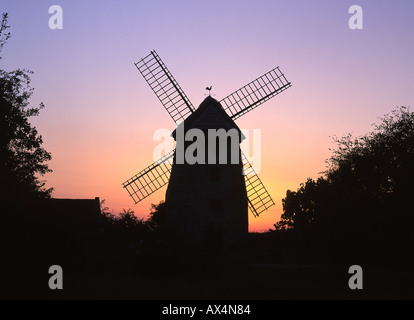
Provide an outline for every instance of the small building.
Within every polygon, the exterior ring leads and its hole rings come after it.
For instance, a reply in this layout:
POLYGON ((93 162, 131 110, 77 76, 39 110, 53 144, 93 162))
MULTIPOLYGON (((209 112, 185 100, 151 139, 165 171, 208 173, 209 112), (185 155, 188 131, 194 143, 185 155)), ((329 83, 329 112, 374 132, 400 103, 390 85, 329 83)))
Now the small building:
POLYGON ((96 251, 99 246, 99 234, 100 206, 99 198, 89 199, 53 199, 23 199, 18 203, 13 204, 5 209, 5 219, 1 226, 2 235, 7 241, 2 241, 2 273, 8 281, 3 281, 2 285, 4 292, 7 292, 7 298, 36 298, 49 297, 50 293, 56 298, 56 292, 50 290, 47 284, 50 275, 48 271, 51 266, 57 265, 63 268, 65 281, 64 289, 65 293, 71 292, 71 282, 75 274, 82 274, 95 267, 96 251))
POLYGON ((32 205, 33 210, 40 213, 51 221, 61 221, 67 224, 79 226, 86 228, 92 227, 96 228, 97 227, 100 215, 100 201, 98 196, 93 199, 80 199, 58 198, 43 199, 35 202, 32 205))
POLYGON ((39 263, 52 265, 62 263, 73 266, 83 267, 89 264, 90 258, 95 249, 100 224, 100 205, 99 198, 89 199, 64 199, 53 198, 49 199, 39 199, 27 203, 27 207, 21 215, 21 221, 17 223, 19 236, 19 240, 24 251, 37 257, 39 263))

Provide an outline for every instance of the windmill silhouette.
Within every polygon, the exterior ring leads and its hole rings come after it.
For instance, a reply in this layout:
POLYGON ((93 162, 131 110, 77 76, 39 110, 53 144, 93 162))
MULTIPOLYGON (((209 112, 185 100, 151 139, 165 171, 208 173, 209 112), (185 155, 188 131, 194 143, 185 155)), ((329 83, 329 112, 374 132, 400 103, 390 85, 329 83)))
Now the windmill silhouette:
MULTIPOLYGON (((168 184, 166 195, 166 221, 171 230, 179 233, 197 245, 206 241, 227 246, 244 242, 248 231, 248 208, 256 218, 264 211, 274 205, 272 198, 244 154, 239 150, 239 163, 226 164, 192 164, 186 163, 178 164, 176 160, 176 149, 170 152, 122 184, 136 204, 164 186, 168 184)), ((224 98, 220 102, 209 96, 195 109, 175 79, 155 51, 151 51, 149 55, 140 60, 135 65, 178 127, 184 125, 185 130, 197 128, 205 132, 209 129, 223 129, 227 132, 234 128, 238 133, 238 145, 244 138, 234 120, 249 112, 278 94, 292 86, 278 67, 273 69, 224 98)), ((229 153, 231 145, 226 150, 217 152, 216 157, 221 152, 229 153)), ((176 129, 172 136, 176 139, 176 129)), ((184 150, 189 146, 185 142, 184 150)), ((206 88, 210 93, 211 87, 206 88)))

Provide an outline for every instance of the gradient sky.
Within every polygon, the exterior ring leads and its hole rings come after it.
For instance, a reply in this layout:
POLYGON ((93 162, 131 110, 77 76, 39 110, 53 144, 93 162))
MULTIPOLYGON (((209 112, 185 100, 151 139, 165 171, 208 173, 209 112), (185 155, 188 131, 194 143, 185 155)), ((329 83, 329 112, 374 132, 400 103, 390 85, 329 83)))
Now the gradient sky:
POLYGON ((309 177, 316 178, 325 168, 325 161, 330 155, 329 148, 333 147, 331 136, 342 136, 350 132, 357 135, 369 132, 378 118, 401 105, 412 106, 414 101, 414 1, 354 0, 318 1, 289 0, 256 1, 236 0, 218 1, 93 1, 87 0, 56 1, 1 0, 1 12, 8 12, 11 38, 3 49, 0 68, 7 70, 25 68, 35 71, 31 81, 35 91, 31 101, 34 106, 43 101, 46 107, 33 122, 43 137, 45 149, 51 152, 53 158, 49 164, 53 172, 45 176, 48 186, 56 188, 52 196, 62 198, 102 198, 114 213, 131 207, 139 217, 146 217, 152 204, 164 199, 166 187, 135 206, 120 184, 152 163, 152 151, 158 143, 153 141, 153 133, 160 128, 174 129, 174 123, 141 76, 133 64, 152 50, 156 50, 194 105, 198 106, 205 97, 205 87, 212 84, 214 97, 219 100, 278 65, 294 86, 236 121, 239 127, 245 129, 262 129, 262 165, 259 175, 277 205, 257 218, 249 217, 251 232, 271 229, 282 213, 282 201, 287 189, 295 190, 309 177), (348 25, 350 5, 359 4, 363 10, 363 30, 351 30, 348 25), (63 30, 51 30, 48 26, 50 6, 57 4, 63 8, 63 30))

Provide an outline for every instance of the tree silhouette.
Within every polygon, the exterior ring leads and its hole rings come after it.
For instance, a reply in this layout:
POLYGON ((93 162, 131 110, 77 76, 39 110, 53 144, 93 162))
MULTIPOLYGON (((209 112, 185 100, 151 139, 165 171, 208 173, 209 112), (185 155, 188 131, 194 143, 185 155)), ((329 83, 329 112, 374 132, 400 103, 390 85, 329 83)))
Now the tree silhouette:
MULTIPOLYGON (((42 102, 38 107, 29 107, 29 100, 34 90, 30 85, 30 71, 22 69, 7 72, 0 69, 0 174, 3 184, 7 186, 3 191, 6 199, 14 199, 24 197, 50 197, 53 188, 48 189, 44 187, 45 183, 38 178, 51 171, 46 163, 51 158, 51 154, 42 147, 43 140, 35 128, 29 123, 29 118, 39 115, 39 112, 44 106, 42 102)), ((7 14, 3 14, 3 18, 0 27, 0 50, 6 42, 11 35, 5 31, 9 27, 7 23, 7 14)))
POLYGON ((387 250, 391 252, 400 252, 411 249, 414 242, 412 227, 414 220, 414 212, 411 198, 414 192, 414 119, 414 113, 406 107, 400 107, 381 118, 381 122, 375 126, 373 131, 363 136, 355 138, 350 134, 341 138, 333 138, 337 146, 327 164, 327 170, 317 180, 309 179, 296 191, 288 190, 282 202, 284 211, 279 222, 275 224, 276 230, 293 230, 305 241, 311 239, 321 245, 335 246, 335 248, 347 248, 355 251, 364 248, 387 250))
POLYGON ((151 210, 148 218, 146 222, 151 231, 161 231, 163 228, 165 221, 165 203, 166 202, 162 201, 157 205, 153 204, 151 204, 151 210))
MULTIPOLYGON (((10 28, 7 21, 8 19, 8 13, 3 13, 2 16, 2 20, 0 23, 0 54, 1 52, 3 47, 7 41, 11 36, 10 32, 6 32, 7 29, 10 28)), ((0 58, 1 60, 1 56, 0 58)))

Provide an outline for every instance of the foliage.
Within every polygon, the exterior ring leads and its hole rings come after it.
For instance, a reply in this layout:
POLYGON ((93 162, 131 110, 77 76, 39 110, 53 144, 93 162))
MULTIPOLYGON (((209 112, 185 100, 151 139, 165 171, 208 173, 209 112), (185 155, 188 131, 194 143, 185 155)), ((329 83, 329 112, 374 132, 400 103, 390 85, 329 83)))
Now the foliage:
POLYGON ((101 214, 104 223, 106 227, 111 226, 115 226, 120 229, 126 230, 128 229, 134 232, 143 233, 148 233, 161 230, 164 222, 165 203, 162 201, 156 205, 151 203, 151 210, 149 215, 147 219, 139 218, 135 215, 134 211, 130 209, 122 209, 123 211, 116 215, 109 212, 109 208, 105 204, 105 198, 100 202, 101 214))
POLYGON ((411 227, 414 222, 413 208, 411 200, 414 189, 412 182, 414 178, 414 113, 406 107, 401 107, 385 115, 371 133, 355 138, 350 134, 340 139, 333 137, 337 147, 327 162, 327 170, 317 180, 309 179, 296 191, 288 190, 283 201, 283 213, 279 222, 274 225, 277 231, 292 230, 305 241, 311 239, 321 245, 358 247, 362 244, 369 246, 398 246, 400 250, 414 241, 411 227))
MULTIPOLYGON (((1 52, 3 47, 7 41, 11 36, 10 32, 7 32, 7 29, 10 28, 7 21, 8 19, 8 13, 3 13, 2 16, 2 20, 0 23, 0 54, 1 52)), ((1 60, 1 56, 0 58, 1 60)))
POLYGON ((156 231, 156 230, 160 231, 162 230, 165 222, 165 203, 166 202, 162 201, 157 205, 153 204, 151 204, 151 210, 149 216, 147 220, 147 224, 151 231, 156 231))
MULTIPOLYGON (((39 176, 42 176, 51 171, 46 163, 51 158, 51 154, 42 147, 42 136, 38 134, 37 129, 29 123, 29 118, 34 117, 39 115, 39 111, 45 106, 41 103, 38 107, 29 107, 29 100, 33 93, 33 89, 30 85, 30 76, 31 72, 23 69, 20 69, 9 72, 0 69, 0 174, 2 181, 6 186, 7 198, 27 196, 42 197, 50 197, 53 188, 48 189, 44 187, 45 182, 39 180, 39 176)), ((7 21, 7 14, 3 14, 3 18, 0 29, 0 49, 11 35, 4 32, 8 28, 7 21)))

